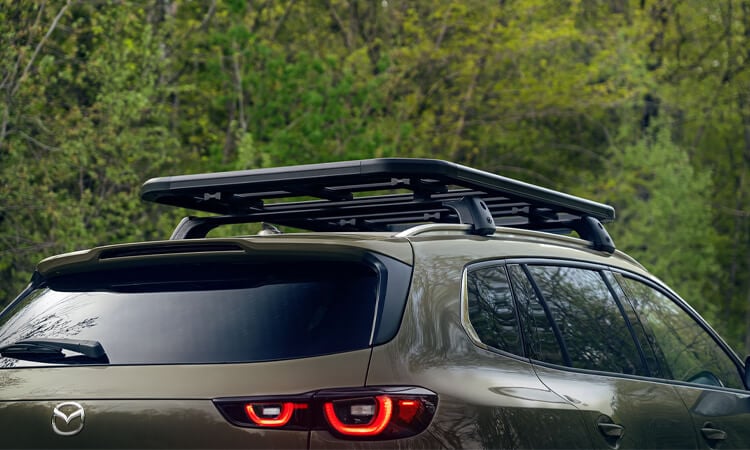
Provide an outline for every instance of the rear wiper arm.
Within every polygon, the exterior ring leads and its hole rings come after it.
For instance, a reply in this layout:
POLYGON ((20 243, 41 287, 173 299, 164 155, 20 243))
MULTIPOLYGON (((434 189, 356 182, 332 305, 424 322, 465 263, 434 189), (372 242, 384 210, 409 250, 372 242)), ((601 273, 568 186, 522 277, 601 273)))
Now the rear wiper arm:
POLYGON ((103 347, 98 341, 88 340, 60 339, 24 339, 11 344, 5 345, 0 347, 0 355, 10 357, 26 355, 61 355, 63 350, 67 350, 72 351, 93 359, 99 359, 107 356, 103 347))

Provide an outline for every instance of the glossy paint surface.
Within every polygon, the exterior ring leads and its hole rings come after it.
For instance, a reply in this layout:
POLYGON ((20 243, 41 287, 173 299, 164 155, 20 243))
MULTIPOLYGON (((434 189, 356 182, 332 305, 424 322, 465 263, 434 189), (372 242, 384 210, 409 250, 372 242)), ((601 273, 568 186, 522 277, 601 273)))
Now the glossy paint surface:
MULTIPOLYGON (((209 400, 134 400, 112 399, 108 400, 78 400, 85 411, 85 424, 80 433, 72 436, 60 436, 53 431, 51 424, 53 410, 60 401, 0 402, 2 448, 166 448, 304 448, 307 444, 307 431, 256 430, 236 427, 228 423, 209 400)), ((61 429, 66 424, 58 419, 61 429)))
POLYGON ((310 432, 310 443, 308 448, 312 450, 337 449, 358 449, 365 450, 388 449, 413 449, 436 450, 447 448, 442 445, 429 433, 422 433, 416 436, 397 440, 385 440, 357 441, 340 439, 327 431, 319 430, 310 432))
POLYGON ((602 448, 616 446, 620 449, 679 449, 696 448, 696 433, 685 406, 673 386, 646 379, 631 379, 600 374, 577 372, 537 366, 537 373, 546 386, 563 396, 582 412, 584 420, 584 426, 590 434, 595 446, 602 448), (614 424, 622 428, 623 434, 620 439, 608 439, 598 424, 602 422, 614 424))
POLYGON ((0 370, 0 432, 3 448, 272 448, 306 448, 309 432, 305 431, 261 430, 236 427, 228 423, 210 400, 217 398, 288 394, 296 394, 324 388, 363 385, 370 353, 368 349, 349 353, 286 361, 244 364, 208 365, 68 367, 9 369, 0 370), (61 436, 54 433, 51 423, 55 406, 68 401, 79 403, 85 409, 85 424, 81 432, 73 436, 61 436))
MULTIPOLYGON (((387 345, 374 349, 368 380, 372 384, 400 383, 421 385, 437 393, 440 399, 436 416, 427 431, 447 447, 492 448, 718 448, 705 443, 699 432, 708 420, 706 394, 699 389, 692 400, 672 383, 645 377, 631 377, 545 366, 479 347, 461 324, 462 267, 473 263, 522 257, 576 261, 618 267, 650 277, 646 272, 621 255, 607 256, 571 246, 547 246, 519 234, 518 239, 502 240, 495 238, 468 237, 460 241, 437 237, 414 238, 415 270, 411 293, 399 335, 387 345), (606 435, 612 426, 623 427, 619 436, 606 435), (692 407, 693 419, 687 408, 696 403, 704 406, 703 410, 692 407)), ((726 409, 746 407, 746 401, 733 394, 714 394, 710 403, 722 404, 723 412, 712 411, 713 421, 734 435, 720 448, 747 448, 750 441, 740 430, 750 430, 750 420, 726 409)))
POLYGON ((364 250, 378 252, 410 264, 412 257, 411 248, 404 239, 392 238, 388 235, 380 234, 335 234, 336 238, 323 234, 295 234, 255 236, 235 238, 193 239, 177 241, 156 241, 145 243, 121 244, 97 247, 92 249, 53 256, 45 259, 38 264, 37 269, 43 274, 53 274, 88 269, 100 264, 115 268, 120 264, 132 264, 135 259, 144 262, 154 262, 157 266, 160 261, 201 259, 207 255, 221 255, 227 258, 248 257, 277 254, 282 255, 304 256, 326 254, 338 254, 347 255, 360 253, 364 250), (218 252, 200 251, 202 245, 213 246, 220 245, 233 246, 234 250, 218 252), (165 252, 149 254, 148 249, 163 249, 170 248, 173 253, 165 252), (127 254, 127 257, 112 257, 113 254, 127 254), (181 252, 180 248, 193 250, 181 252))
MULTIPOLYGON (((523 358, 482 347, 467 332, 462 319, 464 289, 462 282, 465 266, 479 262, 515 258, 549 258, 615 266, 652 278, 624 255, 591 251, 575 239, 552 239, 521 231, 486 237, 446 234, 398 238, 347 236, 347 248, 379 251, 415 265, 409 296, 398 334, 390 341, 370 349, 334 355, 284 361, 243 364, 60 367, 0 369, 0 432, 5 437, 2 447, 31 448, 177 447, 182 448, 497 448, 749 448, 750 406, 746 393, 673 384, 649 378, 617 376, 539 365, 523 358), (294 394, 329 388, 366 386, 417 386, 438 394, 437 413, 427 429, 419 435, 396 441, 353 441, 341 439, 324 430, 298 431, 247 429, 228 424, 210 400, 218 398, 294 394), (68 401, 78 402, 86 410, 86 426, 75 436, 58 436, 51 427, 54 407, 68 401), (702 428, 718 429, 727 433, 724 443, 710 442, 701 435, 702 428), (606 424, 622 426, 625 432, 617 439, 605 436, 606 424)), ((341 238, 304 236, 291 238, 253 238, 245 251, 300 251, 301 246, 313 253, 341 246, 341 238)), ((95 263, 101 252, 70 256, 66 262, 82 267, 95 263)), ((51 272, 66 267, 63 260, 49 260, 44 267, 51 272)))
POLYGON ((698 440, 699 448, 708 449, 720 448, 725 449, 746 449, 750 444, 750 394, 746 392, 741 392, 696 386, 679 385, 674 388, 683 400, 691 415, 694 428, 698 431, 698 440), (715 430, 725 434, 725 439, 712 441, 709 430, 715 430))
MULTIPOLYGON (((503 242, 490 238, 470 237, 457 241, 443 237, 415 238, 415 269, 410 297, 399 334, 392 342, 374 349, 367 384, 396 384, 419 385, 436 392, 439 398, 438 411, 428 431, 446 447, 491 448, 589 448, 597 446, 587 428, 584 415, 571 400, 553 391, 540 380, 529 361, 480 348, 471 341, 461 322, 462 271, 465 265, 472 262, 539 252, 539 247, 523 241, 503 242)), ((569 257, 592 258, 587 252, 572 249, 564 251, 569 257)))

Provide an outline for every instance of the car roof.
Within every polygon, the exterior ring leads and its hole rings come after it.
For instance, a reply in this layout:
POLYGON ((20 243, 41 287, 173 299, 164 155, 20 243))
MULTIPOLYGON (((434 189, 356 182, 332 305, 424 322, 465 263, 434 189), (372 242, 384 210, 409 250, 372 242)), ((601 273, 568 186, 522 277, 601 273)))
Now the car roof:
POLYGON ((410 265, 414 264, 414 246, 444 245, 443 257, 450 257, 456 247, 451 244, 478 240, 492 244, 475 254, 475 259, 518 257, 525 257, 573 259, 646 272, 639 263, 621 251, 608 252, 592 249, 587 241, 572 236, 522 229, 498 227, 492 236, 479 236, 472 234, 470 225, 452 224, 424 224, 399 232, 309 232, 212 238, 155 241, 109 245, 50 257, 40 262, 37 269, 40 274, 49 276, 74 271, 85 271, 106 266, 113 267, 151 261, 213 260, 217 258, 236 259, 285 255, 291 258, 315 258, 348 257, 368 252, 373 252, 385 255, 410 265))

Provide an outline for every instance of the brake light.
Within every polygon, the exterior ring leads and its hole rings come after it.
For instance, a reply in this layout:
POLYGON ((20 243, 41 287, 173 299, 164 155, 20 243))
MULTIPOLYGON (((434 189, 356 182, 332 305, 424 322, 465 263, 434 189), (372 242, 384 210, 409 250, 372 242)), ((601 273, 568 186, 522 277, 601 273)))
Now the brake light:
POLYGON ((252 398, 230 398, 213 400, 227 420, 237 426, 257 428, 314 431, 326 430, 341 439, 384 440, 413 436, 425 430, 433 418, 437 404, 437 395, 425 389, 408 387, 379 387, 381 388, 337 389, 311 392, 292 396, 276 396, 252 398))

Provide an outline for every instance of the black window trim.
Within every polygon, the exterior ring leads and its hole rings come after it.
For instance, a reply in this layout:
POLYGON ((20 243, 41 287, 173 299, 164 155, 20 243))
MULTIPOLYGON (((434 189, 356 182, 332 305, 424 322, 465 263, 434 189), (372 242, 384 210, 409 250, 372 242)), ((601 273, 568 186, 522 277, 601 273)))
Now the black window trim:
MULTIPOLYGON (((616 303, 625 322, 628 327, 644 367, 649 375, 628 374, 572 367, 568 361, 566 366, 530 358, 526 352, 525 337, 521 331, 524 355, 522 359, 544 367, 572 372, 630 379, 654 381, 672 381, 652 375, 639 340, 633 333, 632 324, 622 308, 621 300, 607 280, 605 272, 633 273, 619 268, 603 264, 564 258, 522 257, 510 257, 476 262, 466 265, 463 272, 462 285, 462 308, 461 315, 462 325, 471 324, 468 320, 468 314, 464 315, 464 308, 468 308, 468 297, 466 288, 468 269, 487 266, 504 265, 507 274, 507 267, 514 264, 521 267, 540 299, 548 319, 550 320, 548 308, 544 299, 525 266, 530 265, 559 266, 593 270, 599 272, 616 303)), ((470 339, 480 347, 512 357, 519 358, 519 356, 500 350, 483 343, 476 334, 470 339)), ((518 301, 515 290, 511 289, 516 304, 515 313, 520 327, 520 320, 518 316, 518 301)), ((563 345, 560 341, 561 337, 555 334, 562 351, 563 345)))
MULTIPOLYGON (((652 370, 649 366, 647 357, 640 341, 635 331, 634 326, 630 320, 623 304, 617 293, 606 275, 609 271, 601 270, 598 273, 603 280, 612 296, 619 310, 621 315, 624 319, 631 338, 634 342, 646 375, 643 376, 652 377, 652 370)), ((638 326, 643 327, 640 318, 635 310, 632 306, 627 298, 626 299, 630 308, 638 318, 638 326)))
MULTIPOLYGON (((693 318, 720 346, 731 358, 744 382, 744 365, 737 355, 705 320, 704 321, 691 306, 670 288, 654 279, 620 267, 565 258, 521 257, 511 257, 478 261, 467 264, 462 272, 461 293, 461 312, 460 319, 465 331, 472 342, 479 347, 502 355, 552 369, 603 376, 665 383, 675 385, 682 385, 704 389, 713 389, 746 394, 750 389, 750 385, 743 390, 733 388, 703 385, 666 378, 653 374, 643 353, 642 343, 635 336, 634 341, 639 350, 639 354, 650 375, 636 375, 577 368, 538 360, 529 357, 526 351, 525 336, 521 333, 523 356, 510 353, 487 345, 480 340, 468 318, 468 302, 467 279, 469 270, 489 266, 503 265, 507 273, 508 265, 516 264, 522 267, 526 264, 573 267, 600 271, 611 293, 620 307, 620 302, 627 301, 630 305, 630 300, 627 296, 623 299, 615 292, 604 274, 608 272, 613 274, 617 273, 644 283, 655 289, 668 297, 693 318)), ((515 288, 511 290, 516 305, 515 314, 520 326, 515 288)), ((626 315, 622 315, 628 326, 634 326, 626 315)), ((535 285, 533 279, 529 278, 530 282, 535 285)), ((644 327, 640 322, 638 326, 644 327)), ((634 311, 640 321, 638 314, 634 311)))
POLYGON ((387 256, 373 252, 366 252, 361 262, 368 265, 378 274, 378 286, 370 342, 370 347, 384 344, 395 338, 401 326, 411 285, 413 273, 413 266, 387 256))
POLYGON ((620 377, 642 379, 653 379, 651 372, 639 341, 635 335, 630 321, 624 312, 618 296, 613 290, 603 272, 611 271, 612 267, 606 265, 576 260, 560 258, 555 259, 534 257, 530 258, 510 257, 512 258, 487 259, 466 264, 462 272, 461 289, 461 302, 460 320, 465 332, 473 343, 479 347, 502 355, 545 366, 570 371, 620 377), (548 305, 534 279, 529 272, 526 265, 537 265, 571 267, 597 271, 609 290, 627 327, 637 349, 642 364, 648 375, 636 375, 577 368, 573 367, 564 340, 556 323, 551 317, 548 305), (468 275, 471 270, 502 265, 510 283, 514 306, 514 314, 518 323, 523 355, 518 355, 489 345, 483 342, 472 325, 468 315, 468 275), (531 358, 527 352, 526 339, 521 326, 518 308, 519 303, 513 283, 508 270, 508 265, 518 265, 523 271, 539 299, 561 350, 561 354, 566 365, 551 363, 531 358))
POLYGON ((650 335, 640 316, 634 306, 632 299, 628 297, 624 285, 623 287, 615 275, 622 272, 609 270, 606 277, 609 283, 615 283, 618 289, 617 293, 618 297, 622 297, 622 301, 626 303, 635 316, 639 327, 643 334, 643 338, 646 342, 643 344, 648 346, 654 355, 654 372, 651 376, 658 379, 672 380, 672 376, 669 367, 665 367, 661 364, 659 355, 660 350, 654 340, 650 335))
POLYGON ((565 367, 572 367, 572 361, 569 354, 565 340, 559 328, 557 323, 553 318, 546 300, 542 292, 528 268, 526 264, 517 264, 521 268, 535 293, 539 302, 543 309, 560 348, 565 367))

